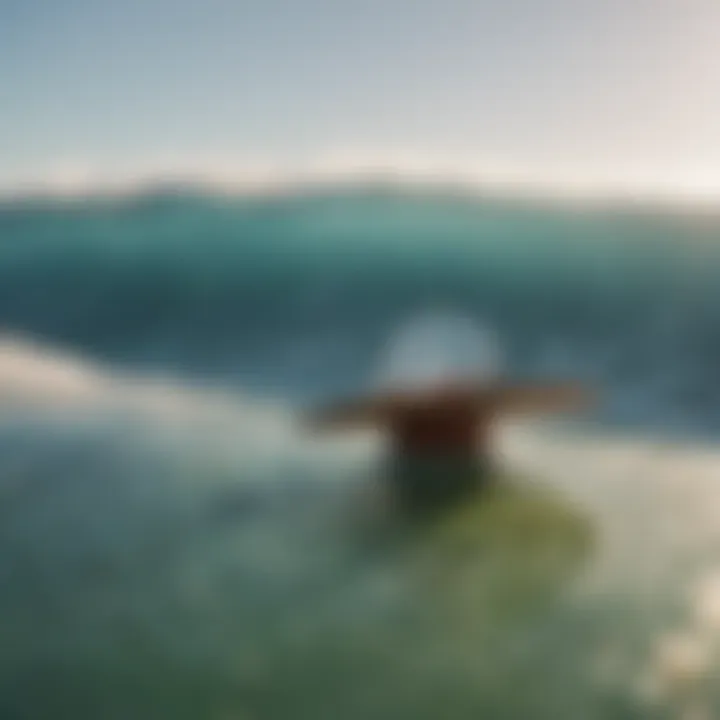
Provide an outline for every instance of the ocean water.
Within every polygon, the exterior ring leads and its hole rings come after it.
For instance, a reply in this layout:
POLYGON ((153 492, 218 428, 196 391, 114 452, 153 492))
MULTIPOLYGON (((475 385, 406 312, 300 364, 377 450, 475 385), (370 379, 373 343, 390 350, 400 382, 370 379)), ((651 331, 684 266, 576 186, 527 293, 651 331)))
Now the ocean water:
POLYGON ((6 203, 0 215, 0 718, 208 718, 715 718, 720 712, 720 455, 713 450, 720 428, 720 214, 654 207, 545 204, 425 192, 358 188, 270 197, 227 198, 197 193, 150 194, 128 199, 6 203), (375 495, 383 440, 373 435, 311 438, 297 421, 299 411, 318 400, 364 389, 377 377, 383 350, 407 322, 438 310, 485 324, 502 340, 505 373, 522 378, 572 376, 597 386, 602 402, 582 421, 507 424, 499 429, 498 446, 509 478, 499 496, 430 527, 406 529, 384 515, 375 495))

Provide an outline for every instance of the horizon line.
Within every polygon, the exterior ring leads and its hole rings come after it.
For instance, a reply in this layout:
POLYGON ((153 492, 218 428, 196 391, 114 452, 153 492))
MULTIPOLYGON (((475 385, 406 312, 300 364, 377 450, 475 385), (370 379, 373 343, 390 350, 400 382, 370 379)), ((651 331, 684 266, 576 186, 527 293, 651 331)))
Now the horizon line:
POLYGON ((513 173, 473 173, 460 170, 439 171, 378 166, 374 168, 353 168, 332 171, 322 170, 234 173, 205 171, 155 172, 139 173, 133 176, 100 177, 87 174, 62 176, 50 174, 44 178, 12 183, 0 183, 0 203, 41 201, 62 203, 98 200, 130 200, 165 192, 207 193, 220 197, 269 197, 301 194, 305 191, 368 187, 416 190, 425 189, 477 196, 490 196, 498 199, 599 204, 661 204, 665 206, 716 206, 720 210, 720 186, 676 183, 558 178, 540 179, 529 174, 513 173))

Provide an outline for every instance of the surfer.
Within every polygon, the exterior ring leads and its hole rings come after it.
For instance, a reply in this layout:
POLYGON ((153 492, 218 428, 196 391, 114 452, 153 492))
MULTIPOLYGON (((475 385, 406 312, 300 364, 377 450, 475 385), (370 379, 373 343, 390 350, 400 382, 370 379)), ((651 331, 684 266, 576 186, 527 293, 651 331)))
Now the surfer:
POLYGON ((500 417, 514 414, 545 413, 576 409, 588 403, 589 395, 584 388, 571 383, 525 384, 496 382, 487 384, 446 383, 429 389, 383 393, 331 403, 311 413, 308 420, 311 428, 321 431, 360 428, 382 428, 389 434, 391 483, 398 501, 404 508, 413 509, 434 508, 462 498, 486 485, 492 474, 492 458, 490 448, 493 428, 500 417))

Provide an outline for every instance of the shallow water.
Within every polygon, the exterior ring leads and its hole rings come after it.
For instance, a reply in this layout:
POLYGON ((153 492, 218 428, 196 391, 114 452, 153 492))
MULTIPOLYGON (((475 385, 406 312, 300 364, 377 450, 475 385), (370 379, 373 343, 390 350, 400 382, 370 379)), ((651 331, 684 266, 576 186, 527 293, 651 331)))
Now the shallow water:
POLYGON ((373 438, 345 448, 291 446, 285 426, 265 428, 266 447, 252 463, 199 426, 167 428, 156 416, 144 426, 24 424, 4 427, 2 462, 2 701, 3 717, 337 717, 477 717, 664 717, 669 708, 717 708, 715 642, 720 640, 720 513, 719 460, 714 454, 635 443, 559 439, 535 429, 507 428, 502 445, 508 467, 518 468, 488 497, 430 522, 409 526, 382 510, 374 494, 378 457, 373 438))

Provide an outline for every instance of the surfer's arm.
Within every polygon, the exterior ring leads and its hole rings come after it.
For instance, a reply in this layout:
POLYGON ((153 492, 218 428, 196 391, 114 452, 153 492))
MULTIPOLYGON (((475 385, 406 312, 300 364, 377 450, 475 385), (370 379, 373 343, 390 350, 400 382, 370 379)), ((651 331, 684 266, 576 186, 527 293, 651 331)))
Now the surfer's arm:
POLYGON ((585 409, 594 403, 594 395, 587 387, 574 383, 549 383, 547 384, 532 384, 511 386, 498 389, 496 393, 496 406, 503 412, 509 413, 560 412, 585 409))
POLYGON ((347 400, 320 407, 308 413, 305 419, 305 426, 312 430, 320 431, 334 429, 347 429, 355 427, 371 427, 379 424, 387 418, 388 408, 388 403, 381 400, 347 400))

